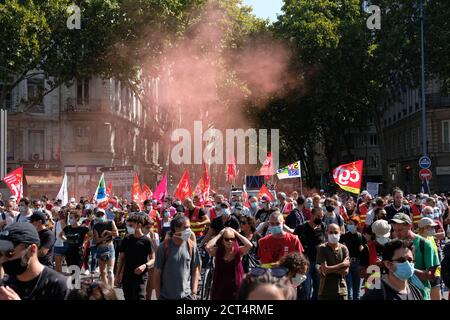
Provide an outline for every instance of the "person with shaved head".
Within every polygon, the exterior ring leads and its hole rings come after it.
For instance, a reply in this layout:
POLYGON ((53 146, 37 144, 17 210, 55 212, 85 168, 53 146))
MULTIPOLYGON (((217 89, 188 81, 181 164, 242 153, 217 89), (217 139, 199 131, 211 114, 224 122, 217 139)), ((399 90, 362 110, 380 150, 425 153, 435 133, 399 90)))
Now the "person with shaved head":
POLYGON ((336 224, 329 224, 327 231, 328 241, 318 247, 316 263, 320 274, 319 300, 348 300, 348 292, 345 278, 348 273, 350 264, 349 252, 347 247, 339 242, 341 233, 340 227, 336 224))

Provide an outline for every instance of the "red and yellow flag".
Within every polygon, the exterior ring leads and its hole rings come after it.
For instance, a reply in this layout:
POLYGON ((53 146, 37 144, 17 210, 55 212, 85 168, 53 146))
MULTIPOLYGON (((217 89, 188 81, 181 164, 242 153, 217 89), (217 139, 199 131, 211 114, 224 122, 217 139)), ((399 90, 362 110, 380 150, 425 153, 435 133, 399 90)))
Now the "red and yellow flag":
POLYGON ((343 190, 356 194, 359 194, 360 192, 362 180, 363 166, 363 160, 359 160, 351 163, 345 164, 339 166, 333 170, 333 176, 335 183, 339 185, 343 190))

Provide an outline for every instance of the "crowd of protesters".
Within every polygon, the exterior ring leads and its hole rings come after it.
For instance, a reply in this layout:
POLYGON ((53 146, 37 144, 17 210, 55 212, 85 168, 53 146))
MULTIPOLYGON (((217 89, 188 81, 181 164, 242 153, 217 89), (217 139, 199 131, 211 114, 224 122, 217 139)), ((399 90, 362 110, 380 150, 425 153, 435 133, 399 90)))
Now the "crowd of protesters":
POLYGON ((226 196, 214 193, 202 202, 197 195, 186 199, 165 198, 160 201, 149 198, 140 204, 116 197, 100 205, 83 197, 78 202, 73 198, 64 206, 60 200, 22 198, 19 202, 13 197, 0 201, 0 300, 41 300, 45 299, 98 300, 117 300, 115 288, 122 288, 124 300, 199 300, 201 288, 206 285, 202 270, 213 261, 212 280, 209 296, 203 298, 217 300, 236 299, 353 300, 442 300, 449 282, 450 262, 450 245, 445 243, 450 235, 450 218, 448 202, 450 195, 405 194, 397 188, 391 194, 374 198, 365 190, 357 198, 349 195, 316 193, 306 197, 295 192, 288 196, 283 192, 245 199, 241 195, 226 196), (78 268, 85 279, 79 288, 73 288, 66 277, 73 271, 67 267, 78 268))

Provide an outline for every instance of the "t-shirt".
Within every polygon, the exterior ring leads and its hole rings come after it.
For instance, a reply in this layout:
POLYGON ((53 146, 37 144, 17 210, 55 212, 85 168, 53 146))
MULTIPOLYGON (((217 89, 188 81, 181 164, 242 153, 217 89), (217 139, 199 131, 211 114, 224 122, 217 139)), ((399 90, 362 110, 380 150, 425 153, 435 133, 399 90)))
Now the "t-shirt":
POLYGON ((358 232, 354 234, 350 232, 348 232, 341 236, 340 241, 343 244, 348 248, 349 252, 349 256, 352 258, 356 258, 360 259, 361 255, 361 251, 360 253, 359 248, 362 244, 363 246, 367 245, 367 241, 365 237, 364 237, 358 232))
MULTIPOLYGON (((112 221, 106 221, 104 222, 98 222, 94 224, 93 229, 95 231, 97 231, 99 237, 102 237, 102 233, 105 231, 111 231, 113 230, 112 221)), ((110 235, 102 241, 104 242, 98 243, 95 244, 98 246, 100 246, 112 241, 112 236, 110 235)))
POLYGON ((394 203, 392 203, 384 208, 386 212, 386 217, 388 221, 394 217, 396 213, 404 213, 408 215, 409 216, 411 216, 410 211, 410 207, 405 205, 402 205, 398 210, 394 205, 394 203))
POLYGON ((261 223, 266 221, 268 220, 270 215, 272 211, 264 209, 259 209, 255 216, 256 221, 257 220, 260 220, 261 223))
MULTIPOLYGON (((433 246, 433 245, 430 241, 423 238, 419 236, 416 236, 413 241, 414 252, 415 268, 419 270, 429 270, 430 268, 437 267, 440 265, 439 257, 433 246), (421 239, 424 241, 423 246, 423 253, 420 245, 421 239)), ((425 287, 424 292, 424 300, 430 300, 430 293, 431 285, 429 280, 421 280, 425 287)))
POLYGON ((9 286, 20 296, 22 300, 64 300, 67 296, 69 292, 67 285, 67 278, 61 274, 48 267, 44 267, 44 268, 40 275, 34 279, 26 282, 19 281, 15 276, 6 276, 2 282, 0 279, 0 285, 9 286))
POLYGON ((231 215, 229 219, 224 223, 223 222, 222 216, 218 217, 214 219, 213 220, 210 227, 218 234, 220 231, 226 227, 230 227, 238 231, 240 230, 240 225, 239 221, 235 216, 231 215))
POLYGON ((376 300, 380 301, 407 300, 424 300, 420 290, 413 285, 409 285, 410 290, 405 294, 401 294, 393 288, 383 279, 381 281, 381 289, 370 289, 366 292, 362 298, 362 300, 376 300))
POLYGON ((333 212, 333 214, 331 217, 326 214, 325 214, 323 218, 323 223, 325 224, 326 230, 330 224, 336 224, 340 227, 343 226, 344 222, 343 218, 339 215, 338 215, 333 212))
POLYGON ((119 249, 119 252, 123 252, 125 256, 124 268, 123 277, 135 277, 146 276, 148 272, 144 272, 140 275, 136 275, 134 272, 136 268, 148 262, 148 258, 152 253, 152 247, 151 240, 145 235, 141 237, 137 238, 133 235, 127 235, 123 240, 119 249))
POLYGON ((67 225, 63 230, 65 235, 67 239, 65 242, 68 246, 68 251, 75 250, 73 249, 78 249, 83 246, 84 240, 86 235, 89 231, 89 228, 85 226, 80 226, 75 228, 70 225, 67 225))
POLYGON ((258 256, 260 257, 261 264, 266 264, 273 263, 278 261, 285 255, 292 252, 296 252, 303 253, 304 251, 303 247, 298 237, 295 235, 285 232, 283 238, 275 238, 272 234, 268 235, 263 238, 259 240, 258 256))
POLYGON ((192 272, 195 268, 200 266, 200 256, 196 245, 192 245, 192 258, 190 255, 187 242, 185 241, 179 246, 172 241, 170 241, 167 250, 167 259, 165 262, 164 249, 164 244, 161 244, 156 255, 155 268, 162 270, 160 295, 165 299, 176 300, 184 298, 191 295, 191 276, 192 272))
MULTIPOLYGON (((330 299, 334 300, 339 298, 339 296, 347 296, 347 288, 345 278, 345 276, 335 273, 330 273, 326 275, 320 273, 320 278, 319 299, 330 299)), ((319 245, 317 252, 317 257, 316 264, 321 264, 326 262, 327 266, 333 266, 343 262, 345 258, 349 256, 348 248, 345 245, 338 243, 338 246, 336 250, 332 248, 326 243, 319 245)))
POLYGON ((295 229, 294 234, 298 236, 302 244, 308 259, 312 262, 316 261, 317 247, 321 244, 325 242, 325 228, 324 224, 315 229, 311 227, 309 223, 306 222, 299 226, 295 229))
POLYGON ((294 229, 299 225, 305 222, 305 217, 304 217, 302 212, 297 208, 293 209, 286 218, 285 224, 290 228, 294 229))
POLYGON ((51 267, 53 266, 53 251, 55 240, 55 236, 51 230, 45 229, 38 232, 40 240, 40 248, 45 248, 49 249, 46 255, 43 256, 38 258, 41 264, 51 267))

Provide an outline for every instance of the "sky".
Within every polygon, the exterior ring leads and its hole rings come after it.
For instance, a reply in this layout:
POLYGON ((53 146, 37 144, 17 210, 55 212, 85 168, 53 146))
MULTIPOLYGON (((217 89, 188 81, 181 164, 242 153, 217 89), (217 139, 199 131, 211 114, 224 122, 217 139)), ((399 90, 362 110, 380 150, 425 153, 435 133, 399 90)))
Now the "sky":
POLYGON ((282 13, 281 12, 281 8, 283 4, 283 0, 245 0, 243 1, 245 5, 250 5, 254 8, 253 9, 255 15, 261 18, 268 18, 272 21, 276 21, 276 14, 282 13))

